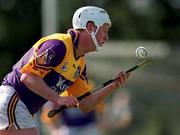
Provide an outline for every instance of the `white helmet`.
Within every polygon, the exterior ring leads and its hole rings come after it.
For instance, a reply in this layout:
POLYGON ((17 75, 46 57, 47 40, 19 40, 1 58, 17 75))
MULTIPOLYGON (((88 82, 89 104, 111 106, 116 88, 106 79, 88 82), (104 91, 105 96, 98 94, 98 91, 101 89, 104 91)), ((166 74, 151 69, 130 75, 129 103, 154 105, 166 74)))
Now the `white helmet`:
POLYGON ((72 22, 74 30, 75 29, 83 29, 87 30, 86 27, 87 23, 90 21, 94 23, 97 27, 97 28, 96 32, 93 32, 89 33, 89 31, 87 31, 90 35, 93 41, 95 46, 96 46, 96 50, 97 52, 100 48, 100 47, 97 41, 96 36, 95 36, 100 26, 102 26, 104 24, 109 24, 111 27, 111 21, 109 16, 107 12, 103 9, 98 7, 90 6, 85 6, 80 8, 74 13, 72 22))
POLYGON ((73 28, 76 29, 86 29, 87 22, 91 21, 95 23, 94 24, 98 27, 99 27, 106 23, 110 25, 111 25, 111 21, 109 16, 107 12, 103 9, 98 7, 90 6, 85 6, 80 8, 74 13, 72 22, 73 24, 73 28))

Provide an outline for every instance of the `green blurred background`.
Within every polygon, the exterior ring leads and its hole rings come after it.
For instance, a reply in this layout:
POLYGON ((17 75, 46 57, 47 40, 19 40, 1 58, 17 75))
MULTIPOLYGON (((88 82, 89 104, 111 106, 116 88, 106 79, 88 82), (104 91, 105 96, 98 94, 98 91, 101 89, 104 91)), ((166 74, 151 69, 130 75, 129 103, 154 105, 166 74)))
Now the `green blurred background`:
POLYGON ((99 6, 105 8, 108 12, 112 21, 112 27, 109 33, 110 39, 101 52, 88 55, 88 75, 95 81, 97 85, 113 76, 117 71, 124 70, 140 61, 135 55, 135 49, 139 46, 144 46, 149 50, 149 54, 154 58, 154 62, 144 69, 133 73, 125 87, 130 94, 131 92, 131 103, 134 119, 128 130, 128 135, 180 135, 180 70, 180 46, 179 48, 180 40, 180 0, 95 0, 33 0, 29 1, 23 0, 0 0, 0 79, 2 80, 4 76, 10 71, 13 64, 41 37, 56 32, 66 32, 67 29, 71 28, 71 19, 73 14, 76 9, 82 6, 89 5, 99 6))

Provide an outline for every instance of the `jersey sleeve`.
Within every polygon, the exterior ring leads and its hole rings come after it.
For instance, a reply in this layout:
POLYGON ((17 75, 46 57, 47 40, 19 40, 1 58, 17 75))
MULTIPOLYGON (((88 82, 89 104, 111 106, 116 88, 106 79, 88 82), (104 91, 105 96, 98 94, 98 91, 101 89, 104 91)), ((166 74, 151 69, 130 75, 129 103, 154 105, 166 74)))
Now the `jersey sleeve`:
POLYGON ((92 83, 89 83, 88 79, 87 81, 86 71, 86 67, 82 73, 73 84, 73 85, 69 87, 66 91, 65 91, 59 96, 72 96, 79 97, 89 92, 91 92, 92 87, 93 87, 92 83))
POLYGON ((21 70, 22 73, 25 72, 29 71, 30 72, 43 77, 48 73, 53 70, 53 68, 57 66, 57 65, 61 63, 64 58, 66 53, 66 49, 65 45, 62 41, 58 40, 47 40, 46 42, 42 43, 39 47, 35 49, 33 57, 31 57, 31 58, 26 65, 23 66, 21 70))

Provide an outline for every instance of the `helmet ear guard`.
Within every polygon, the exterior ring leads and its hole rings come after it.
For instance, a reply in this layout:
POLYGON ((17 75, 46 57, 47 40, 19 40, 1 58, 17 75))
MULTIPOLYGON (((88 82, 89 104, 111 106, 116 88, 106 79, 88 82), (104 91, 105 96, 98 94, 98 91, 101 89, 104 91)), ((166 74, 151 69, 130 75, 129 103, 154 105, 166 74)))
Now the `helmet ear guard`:
POLYGON ((100 47, 101 48, 98 43, 96 37, 96 35, 99 29, 99 27, 105 25, 103 24, 107 24, 111 26, 111 21, 109 16, 107 12, 103 9, 98 7, 91 6, 88 6, 80 8, 74 13, 72 22, 74 30, 75 29, 85 29, 90 35, 93 41, 95 46, 96 46, 96 51, 99 51, 100 47), (86 27, 88 22, 93 22, 94 24, 97 28, 95 32, 89 32, 86 27))

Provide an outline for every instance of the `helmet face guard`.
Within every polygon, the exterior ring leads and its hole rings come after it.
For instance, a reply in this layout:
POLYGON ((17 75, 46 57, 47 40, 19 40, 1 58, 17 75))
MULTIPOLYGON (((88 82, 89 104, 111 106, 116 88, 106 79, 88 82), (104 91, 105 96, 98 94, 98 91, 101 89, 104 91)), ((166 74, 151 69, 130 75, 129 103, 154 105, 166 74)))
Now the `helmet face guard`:
POLYGON ((87 30, 87 28, 86 27, 88 22, 93 22, 96 27, 97 25, 97 29, 96 32, 92 32, 90 33, 87 31, 90 35, 93 41, 95 46, 96 46, 96 50, 97 52, 100 48, 100 47, 95 36, 100 26, 104 26, 102 25, 107 24, 111 26, 111 21, 109 16, 107 12, 103 9, 98 7, 91 6, 88 6, 80 8, 74 13, 72 22, 74 30, 75 29, 83 29, 87 30))

